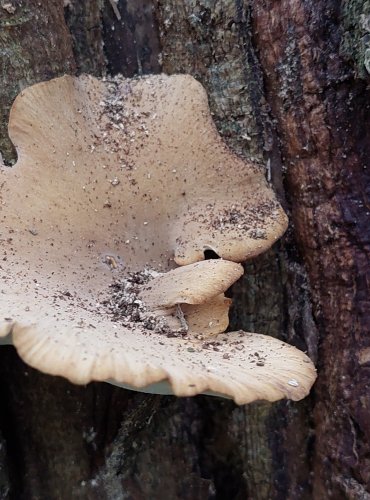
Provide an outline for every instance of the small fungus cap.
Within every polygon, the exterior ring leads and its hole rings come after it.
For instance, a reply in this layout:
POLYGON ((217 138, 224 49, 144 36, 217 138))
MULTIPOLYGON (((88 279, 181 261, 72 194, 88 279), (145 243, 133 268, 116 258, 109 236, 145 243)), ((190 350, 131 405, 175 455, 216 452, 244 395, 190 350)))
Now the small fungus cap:
POLYGON ((64 376, 77 383, 108 379, 125 386, 143 388, 165 380, 175 395, 190 395, 209 390, 230 397, 241 403, 257 399, 303 398, 316 378, 312 364, 303 353, 279 341, 258 335, 236 332, 218 337, 228 326, 227 314, 230 302, 222 293, 243 273, 239 263, 269 248, 285 231, 287 219, 259 168, 236 157, 221 140, 211 119, 204 88, 188 75, 168 77, 160 75, 133 80, 118 78, 108 81, 86 76, 76 78, 67 76, 29 87, 18 96, 11 111, 9 133, 18 153, 18 163, 12 168, 0 167, 0 238, 4 256, 0 266, 2 281, 0 312, 0 336, 11 334, 20 356, 29 364, 47 373, 64 376), (205 249, 213 249, 222 259, 203 261, 205 249), (263 365, 255 362, 253 351, 264 358, 263 365))

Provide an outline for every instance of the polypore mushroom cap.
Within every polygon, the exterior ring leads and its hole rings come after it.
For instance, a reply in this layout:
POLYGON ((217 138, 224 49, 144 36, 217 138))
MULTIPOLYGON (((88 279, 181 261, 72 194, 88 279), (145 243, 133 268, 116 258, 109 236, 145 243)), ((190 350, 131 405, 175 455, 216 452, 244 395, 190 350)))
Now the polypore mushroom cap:
POLYGON ((220 260, 208 260, 175 269, 170 272, 159 275, 142 288, 140 295, 147 304, 152 307, 170 307, 180 303, 189 304, 202 304, 211 298, 222 293, 234 283, 243 273, 243 269, 240 264, 236 264, 230 261, 220 260))
POLYGON ((15 320, 9 318, 1 324, 0 335, 11 334, 18 353, 26 363, 48 374, 64 376, 74 383, 83 384, 93 380, 109 381, 123 387, 150 392, 171 393, 181 396, 189 396, 203 392, 231 397, 240 405, 258 399, 273 401, 286 397, 296 400, 306 396, 315 378, 314 366, 303 352, 276 339, 267 336, 242 332, 220 333, 227 325, 227 313, 229 301, 219 294, 240 276, 240 266, 230 261, 205 261, 170 271, 165 275, 154 276, 151 280, 136 286, 136 295, 131 298, 132 288, 128 291, 130 304, 140 301, 158 288, 159 303, 150 295, 152 308, 144 309, 141 321, 134 321, 118 310, 118 318, 113 317, 103 300, 97 305, 90 291, 83 287, 72 292, 64 291, 42 279, 37 282, 41 292, 35 295, 35 290, 12 290, 12 283, 8 282, 10 289, 4 296, 4 308, 15 320), (174 305, 174 295, 191 302, 205 301, 200 304, 180 304, 189 329, 181 331, 182 325, 174 305), (163 299, 167 293, 161 293, 160 285, 163 281, 170 284, 169 302, 163 299), (205 284, 201 296, 194 275, 200 275, 205 284), (151 314, 152 310, 158 314, 153 320, 151 314), (26 313, 20 313, 20 305, 26 313), (215 280, 210 279, 211 271, 215 280))
POLYGON ((40 322, 35 326, 22 326, 16 323, 13 333, 14 342, 18 352, 26 363, 49 374, 61 375, 78 384, 83 384, 92 380, 101 381, 111 380, 117 385, 146 392, 158 392, 158 387, 153 389, 154 384, 165 381, 160 392, 180 396, 190 396, 202 393, 216 394, 232 398, 238 404, 245 404, 257 400, 275 401, 284 398, 299 400, 307 395, 316 377, 312 363, 301 351, 278 340, 268 336, 243 332, 230 332, 205 341, 199 340, 193 335, 187 338, 168 337, 148 331, 146 335, 139 329, 112 328, 111 322, 80 314, 78 320, 58 323, 52 320, 40 322), (70 335, 64 335, 67 328, 70 335))
POLYGON ((110 253, 125 256, 125 266, 142 268, 143 264, 168 266, 167 259, 173 259, 181 265, 204 259, 204 250, 211 249, 224 259, 241 262, 266 250, 282 235, 287 226, 287 218, 267 183, 260 166, 243 161, 229 150, 219 136, 212 121, 204 88, 189 75, 165 76, 161 75, 134 80, 119 78, 109 82, 86 76, 75 78, 67 76, 33 86, 23 91, 14 103, 10 117, 9 134, 18 151, 18 162, 12 172, 6 172, 3 196, 24 199, 24 203, 13 206, 13 221, 5 222, 9 225, 18 219, 17 228, 37 232, 65 248, 76 245, 76 240, 100 244, 95 253, 110 253))
POLYGON ((159 76, 135 80, 118 79, 110 82, 84 76, 79 78, 64 77, 27 88, 16 100, 11 112, 9 134, 17 149, 18 161, 13 169, 1 168, 0 238, 5 252, 1 267, 4 288, 1 301, 0 336, 12 333, 14 344, 22 358, 31 365, 48 373, 64 376, 77 383, 109 379, 138 388, 167 379, 176 395, 189 395, 209 389, 232 397, 239 403, 257 398, 273 400, 283 397, 298 399, 305 396, 314 379, 314 368, 304 354, 276 340, 258 338, 267 349, 271 376, 265 379, 261 369, 251 380, 246 354, 255 341, 248 334, 226 334, 231 343, 240 335, 242 349, 223 346, 226 351, 203 348, 199 335, 218 334, 226 328, 229 302, 222 293, 240 274, 240 265, 222 260, 190 266, 154 278, 158 291, 142 286, 142 297, 150 308, 178 325, 183 320, 175 310, 179 303, 189 325, 189 337, 165 335, 151 331, 139 324, 123 325, 113 321, 101 301, 106 299, 112 279, 128 278, 132 272, 148 268, 163 272, 173 268, 175 263, 188 264, 204 259, 204 249, 210 248, 231 261, 241 261, 268 248, 286 229, 286 217, 259 169, 233 155, 220 139, 211 120, 204 89, 189 76, 164 77, 159 76), (271 346, 285 355, 277 356, 271 346), (288 383, 295 379, 297 386, 288 383))

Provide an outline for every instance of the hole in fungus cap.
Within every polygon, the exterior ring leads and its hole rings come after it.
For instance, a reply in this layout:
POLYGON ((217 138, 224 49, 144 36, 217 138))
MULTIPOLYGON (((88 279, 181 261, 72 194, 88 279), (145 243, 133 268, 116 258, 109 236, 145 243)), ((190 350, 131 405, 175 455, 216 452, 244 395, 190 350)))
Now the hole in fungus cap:
POLYGON ((17 149, 18 161, 14 168, 0 168, 0 237, 4 254, 1 266, 3 292, 0 307, 0 336, 11 335, 16 349, 25 362, 47 373, 63 376, 76 383, 86 383, 92 380, 107 380, 125 387, 186 396, 208 391, 230 397, 240 404, 259 399, 276 400, 282 398, 300 399, 307 394, 315 378, 315 370, 309 359, 298 350, 270 337, 242 332, 221 333, 227 329, 229 301, 222 293, 243 273, 239 262, 267 250, 286 229, 287 219, 258 166, 243 161, 230 152, 220 138, 211 119, 204 90, 191 76, 183 75, 169 77, 160 75, 131 80, 118 77, 112 80, 67 76, 29 87, 18 96, 11 111, 9 134, 17 149), (204 261, 204 252, 210 249, 222 258, 204 261))

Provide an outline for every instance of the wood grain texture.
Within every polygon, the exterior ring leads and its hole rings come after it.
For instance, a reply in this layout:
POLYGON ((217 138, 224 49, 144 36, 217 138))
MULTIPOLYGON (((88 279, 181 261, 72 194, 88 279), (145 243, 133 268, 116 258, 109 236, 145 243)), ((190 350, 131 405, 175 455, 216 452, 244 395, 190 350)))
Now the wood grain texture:
MULTIPOLYGON (((265 73, 267 96, 277 122, 287 174, 287 190, 291 204, 295 234, 309 272, 315 315, 321 338, 319 353, 319 381, 317 385, 315 413, 316 442, 313 469, 315 498, 366 498, 370 491, 369 446, 370 435, 369 362, 369 226, 368 196, 369 180, 368 164, 370 141, 368 122, 370 106, 369 92, 365 82, 357 77, 356 69, 348 55, 343 56, 340 49, 344 34, 343 11, 337 2, 300 2, 289 0, 284 2, 268 1, 254 3, 253 25, 260 57, 265 73)), ((352 19, 355 27, 358 19, 352 19)))

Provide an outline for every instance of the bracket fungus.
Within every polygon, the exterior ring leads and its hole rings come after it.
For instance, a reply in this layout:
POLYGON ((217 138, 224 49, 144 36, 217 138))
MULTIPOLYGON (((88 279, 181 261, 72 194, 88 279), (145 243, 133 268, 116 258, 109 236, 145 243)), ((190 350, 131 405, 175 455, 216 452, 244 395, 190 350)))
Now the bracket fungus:
POLYGON ((226 332, 230 302, 223 292, 242 275, 241 262, 268 249, 285 231, 288 220, 258 166, 243 161, 229 150, 219 136, 212 121, 205 92, 200 84, 188 75, 166 76, 160 75, 131 80, 119 77, 109 80, 87 76, 75 77, 66 76, 26 88, 16 99, 10 114, 9 135, 17 150, 18 160, 14 168, 0 167, 0 239, 3 257, 1 263, 0 337, 10 337, 19 354, 26 363, 46 373, 64 376, 74 383, 83 384, 93 380, 106 381, 135 389, 187 396, 205 392, 232 398, 240 405, 259 399, 274 401, 284 397, 298 400, 306 396, 315 379, 315 369, 307 356, 295 348, 268 336, 242 332, 226 332), (221 259, 203 260, 206 249, 217 252, 221 259))

